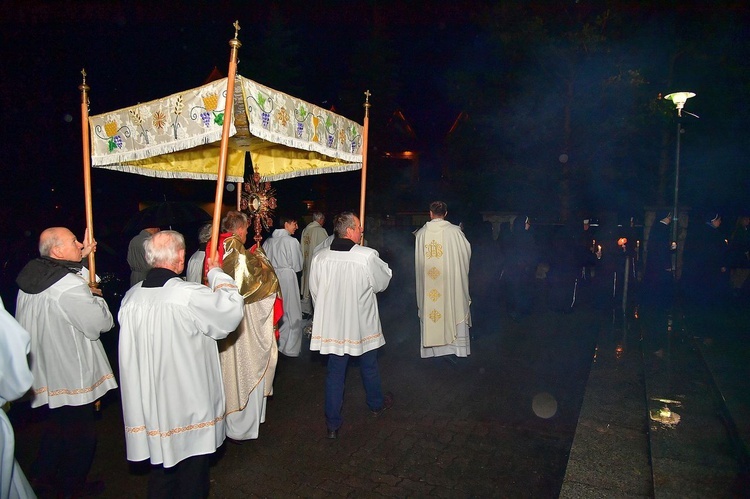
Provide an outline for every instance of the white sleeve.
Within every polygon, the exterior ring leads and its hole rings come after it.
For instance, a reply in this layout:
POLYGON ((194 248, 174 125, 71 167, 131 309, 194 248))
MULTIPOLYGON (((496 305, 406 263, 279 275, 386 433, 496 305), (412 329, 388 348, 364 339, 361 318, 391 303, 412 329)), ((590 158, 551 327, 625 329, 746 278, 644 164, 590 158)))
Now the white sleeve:
POLYGON ((27 392, 33 382, 33 377, 28 365, 27 358, 30 346, 30 335, 5 309, 0 298, 0 404, 17 399, 27 392))
POLYGON ((388 286, 392 276, 392 271, 386 262, 379 258, 377 252, 373 252, 367 259, 368 267, 372 280, 373 291, 377 293, 385 290, 388 286))
POLYGON ((80 285, 74 286, 61 293, 59 304, 66 317, 76 330, 80 331, 91 340, 97 340, 102 332, 106 332, 112 329, 114 325, 114 320, 106 302, 102 297, 93 295, 85 282, 81 281, 80 285))
POLYGON ((204 286, 191 293, 189 309, 201 320, 199 326, 204 334, 214 339, 222 339, 237 328, 243 317, 243 311, 244 301, 233 279, 219 268, 214 268, 209 271, 208 276, 209 287, 204 286))

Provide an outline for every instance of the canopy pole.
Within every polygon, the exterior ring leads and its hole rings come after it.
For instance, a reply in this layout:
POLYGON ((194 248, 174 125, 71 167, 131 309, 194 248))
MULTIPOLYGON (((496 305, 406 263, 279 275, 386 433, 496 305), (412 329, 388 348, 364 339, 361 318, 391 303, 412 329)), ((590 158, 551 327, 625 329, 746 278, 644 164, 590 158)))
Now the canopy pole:
POLYGON ((238 56, 238 51, 241 46, 238 36, 238 32, 241 28, 237 19, 233 24, 235 31, 235 35, 233 39, 229 41, 231 52, 227 80, 227 86, 220 152, 216 187, 215 204, 213 216, 210 246, 207 250, 207 253, 214 262, 217 260, 218 248, 218 239, 220 228, 222 203, 223 201, 223 188, 226 177, 226 170, 228 151, 229 132, 232 121, 233 99, 238 56))
MULTIPOLYGON (((366 100, 363 106, 365 109, 363 132, 362 151, 361 189, 360 194, 360 208, 359 212, 360 224, 364 233, 365 219, 366 186, 367 180, 367 159, 368 145, 369 123, 369 112, 371 105, 369 101, 369 98, 371 94, 367 89, 364 93, 366 100)), ((362 235, 362 240, 364 240, 364 235, 362 235)))
POLYGON ((236 203, 236 209, 237 211, 241 211, 242 192, 243 184, 242 182, 237 182, 236 187, 237 196, 236 203))
MULTIPOLYGON (((82 83, 78 88, 81 92, 81 118, 82 132, 83 154, 83 171, 84 185, 85 211, 87 235, 87 242, 89 245, 93 243, 94 237, 91 179, 91 161, 90 142, 89 119, 89 107, 88 92, 90 88, 86 83, 86 74, 85 69, 81 69, 82 83)), ((89 286, 93 288, 97 287, 96 277, 95 258, 93 251, 88 254, 89 286)))

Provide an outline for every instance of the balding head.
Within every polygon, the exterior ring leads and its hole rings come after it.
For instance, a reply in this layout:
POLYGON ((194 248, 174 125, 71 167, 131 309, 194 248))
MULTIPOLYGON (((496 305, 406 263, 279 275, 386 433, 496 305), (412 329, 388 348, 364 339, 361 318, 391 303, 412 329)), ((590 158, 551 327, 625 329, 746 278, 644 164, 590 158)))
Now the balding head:
POLYGON ((40 234, 39 243, 38 249, 41 256, 50 256, 50 252, 53 247, 57 245, 60 239, 60 232, 65 228, 59 227, 52 227, 46 229, 40 234))
POLYGON ((44 256, 56 259, 76 262, 80 262, 82 258, 82 254, 83 244, 79 242, 74 234, 68 229, 64 227, 52 227, 44 230, 40 235, 39 244, 39 250, 40 256, 44 256))
POLYGON ((152 268, 165 268, 179 274, 183 271, 185 258, 185 244, 184 237, 179 232, 171 230, 164 230, 156 233, 146 240, 144 244, 146 261, 152 268))

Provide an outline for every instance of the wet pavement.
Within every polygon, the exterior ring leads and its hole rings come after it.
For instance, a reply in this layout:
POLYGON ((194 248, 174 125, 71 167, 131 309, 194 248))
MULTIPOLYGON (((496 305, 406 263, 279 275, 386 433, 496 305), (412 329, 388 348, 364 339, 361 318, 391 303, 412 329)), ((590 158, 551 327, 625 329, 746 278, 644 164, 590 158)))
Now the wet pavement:
MULTIPOLYGON (((368 410, 356 365, 349 368, 344 405, 344 423, 337 441, 326 439, 323 409, 325 358, 304 349, 301 358, 281 358, 260 438, 237 445, 226 442, 215 457, 211 472, 211 497, 683 497, 735 497, 744 494, 741 465, 748 434, 747 347, 738 339, 747 329, 746 313, 728 317, 719 324, 715 318, 675 315, 669 333, 665 315, 615 311, 583 302, 572 315, 547 311, 541 280, 534 314, 511 322, 498 295, 489 292, 475 308, 471 357, 419 359, 419 329, 411 276, 405 273, 380 298, 386 341, 379 358, 383 387, 395 394, 395 406, 376 420, 368 410), (648 412, 663 405, 652 398, 678 401, 670 406, 682 419, 673 427, 650 420, 648 412)), ((118 394, 106 398, 98 425, 99 445, 90 478, 106 481, 105 497, 137 498, 146 496, 148 466, 127 463, 118 394)), ((27 470, 37 448, 42 424, 30 420, 17 426, 17 457, 27 470)), ((23 414, 23 403, 14 409, 23 414)))
POLYGON ((595 360, 589 380, 561 495, 567 498, 615 496, 640 497, 680 497, 713 498, 750 497, 747 448, 750 425, 750 394, 748 390, 750 350, 745 344, 750 324, 747 302, 726 301, 722 306, 709 309, 691 307, 678 300, 675 308, 666 310, 640 309, 613 320, 611 330, 600 335, 595 360))

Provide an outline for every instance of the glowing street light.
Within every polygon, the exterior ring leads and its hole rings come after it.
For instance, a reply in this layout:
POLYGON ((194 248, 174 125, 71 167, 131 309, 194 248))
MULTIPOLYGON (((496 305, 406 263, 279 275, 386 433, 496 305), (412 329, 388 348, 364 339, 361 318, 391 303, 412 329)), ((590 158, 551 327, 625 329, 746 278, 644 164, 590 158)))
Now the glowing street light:
POLYGON ((688 99, 694 97, 696 94, 692 92, 677 92, 669 94, 664 97, 666 100, 670 100, 674 103, 676 108, 678 112, 678 117, 682 116, 681 112, 687 100, 688 99))
MULTIPOLYGON (((675 159, 675 171, 674 194, 672 229, 672 246, 676 247, 677 238, 678 208, 679 177, 680 165, 680 151, 681 135, 683 132, 679 118, 681 118, 683 109, 688 99, 694 97, 696 94, 692 92, 683 91, 667 94, 664 98, 673 102, 677 110, 678 119, 677 126, 676 154, 675 159)), ((673 275, 676 279, 676 254, 672 254, 672 269, 673 275)), ((698 118, 695 114, 685 111, 685 113, 698 118)))

